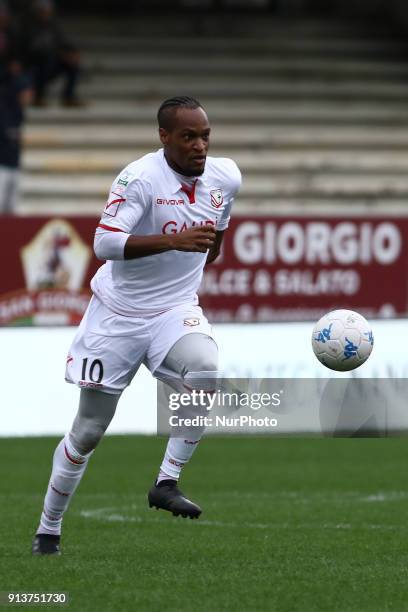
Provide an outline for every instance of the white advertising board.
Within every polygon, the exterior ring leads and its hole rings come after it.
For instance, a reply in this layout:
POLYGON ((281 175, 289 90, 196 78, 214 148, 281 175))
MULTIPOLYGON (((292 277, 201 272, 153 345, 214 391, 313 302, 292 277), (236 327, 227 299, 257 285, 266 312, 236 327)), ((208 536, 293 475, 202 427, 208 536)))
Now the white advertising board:
MULTIPOLYGON (((79 389, 64 382, 64 372, 66 355, 74 333, 74 328, 0 328, 1 415, 0 422, 0 436, 60 435, 68 430, 76 413, 79 395, 79 389)), ((312 328, 312 323, 277 323, 273 324, 244 324, 218 325, 213 329, 220 348, 220 367, 226 376, 241 378, 283 378, 346 377, 352 374, 331 372, 318 362, 312 352, 310 339, 312 328)), ((408 336, 408 319, 388 321, 373 321, 373 328, 375 341, 372 355, 366 363, 353 373, 357 376, 367 378, 408 378, 408 354, 405 340, 408 336)), ((109 427, 108 433, 130 433, 151 434, 156 432, 156 383, 143 366, 121 398, 114 420, 109 427)))

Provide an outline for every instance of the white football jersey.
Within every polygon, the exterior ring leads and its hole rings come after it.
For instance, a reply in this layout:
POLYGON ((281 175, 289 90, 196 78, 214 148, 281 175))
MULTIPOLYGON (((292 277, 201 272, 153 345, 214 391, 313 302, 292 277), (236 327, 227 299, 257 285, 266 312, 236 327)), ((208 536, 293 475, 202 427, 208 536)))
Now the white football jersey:
MULTIPOLYGON (((114 181, 97 232, 122 232, 124 246, 128 235, 152 235, 181 232, 191 227, 209 224, 214 226, 216 230, 225 230, 228 226, 233 199, 241 184, 241 174, 234 161, 227 158, 207 157, 204 173, 193 184, 190 179, 187 186, 182 184, 179 177, 168 165, 162 148, 128 165, 114 181)), ((126 316, 151 316, 182 304, 198 304, 197 291, 200 285, 207 254, 172 250, 145 257, 128 260, 110 260, 100 267, 91 282, 91 289, 105 305, 113 311, 126 316)))

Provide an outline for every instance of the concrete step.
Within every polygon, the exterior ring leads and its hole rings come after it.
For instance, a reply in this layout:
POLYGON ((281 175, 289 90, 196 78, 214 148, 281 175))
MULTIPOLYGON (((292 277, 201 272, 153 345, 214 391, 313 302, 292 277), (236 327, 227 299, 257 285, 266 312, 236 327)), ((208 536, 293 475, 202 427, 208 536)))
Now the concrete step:
POLYGON ((114 176, 129 162, 159 147, 155 117, 160 101, 187 88, 206 106, 213 126, 211 154, 234 157, 243 171, 244 183, 234 211, 255 214, 334 214, 341 210, 357 214, 408 214, 408 69, 405 62, 407 43, 394 40, 380 28, 369 32, 360 25, 319 21, 286 22, 263 15, 255 21, 243 18, 180 18, 170 15, 164 19, 123 16, 102 21, 97 18, 69 24, 83 50, 85 70, 80 92, 91 104, 84 109, 30 109, 25 137, 21 199, 18 214, 94 214, 98 219, 114 176))
MULTIPOLYGON (((408 127, 394 127, 373 129, 358 127, 353 128, 347 127, 322 126, 309 127, 285 125, 275 127, 241 126, 240 130, 235 131, 225 127, 214 125, 212 139, 212 150, 214 154, 222 148, 226 150, 243 149, 250 146, 254 150, 273 150, 279 148, 294 148, 301 147, 307 149, 319 147, 366 149, 371 146, 395 150, 408 148, 408 127)), ((114 127, 102 125, 81 126, 74 128, 67 126, 50 125, 46 127, 38 126, 28 126, 24 135, 25 146, 29 148, 72 148, 99 149, 124 148, 150 151, 159 148, 155 125, 149 127, 119 126, 114 127)))
MULTIPOLYGON (((284 104, 273 101, 267 102, 251 101, 249 114, 247 104, 211 100, 205 106, 211 122, 239 127, 242 123, 249 125, 258 124, 263 126, 273 124, 320 125, 329 123, 333 125, 386 126, 408 124, 408 106, 402 103, 392 103, 384 105, 369 102, 344 104, 333 101, 322 103, 288 101, 284 104)), ((113 125, 127 124, 140 125, 152 124, 161 101, 157 99, 143 104, 127 102, 127 104, 114 101, 105 104, 97 103, 89 103, 85 108, 66 109, 54 104, 42 109, 30 108, 27 114, 27 119, 30 125, 73 124, 71 125, 101 123, 113 125)))
MULTIPOLYGON (((373 173, 397 176, 408 172, 408 150, 399 152, 369 148, 363 151, 347 151, 311 149, 307 151, 280 151, 268 150, 255 152, 239 150, 234 152, 233 156, 244 176, 248 174, 255 175, 278 173, 297 173, 320 172, 339 173, 354 175, 362 172, 366 175, 373 173)), ((143 151, 116 149, 103 152, 91 150, 67 151, 28 150, 24 152, 22 163, 24 171, 30 174, 57 174, 61 176, 106 174, 110 181, 131 161, 142 156, 143 151)), ((220 151, 220 156, 228 156, 228 152, 220 151)))
MULTIPOLYGON (((238 75, 234 78, 230 76, 207 78, 196 77, 189 79, 187 89, 205 105, 210 100, 226 101, 234 100, 246 100, 249 107, 252 100, 278 100, 282 103, 301 99, 305 101, 338 101, 351 102, 376 100, 385 103, 406 101, 408 93, 408 81, 357 80, 343 79, 334 77, 329 79, 283 79, 263 80, 255 75, 251 78, 241 79, 238 75)), ((148 78, 136 77, 128 79, 119 76, 106 80, 96 78, 82 81, 80 88, 84 99, 104 100, 145 101, 152 98, 163 99, 186 91, 186 83, 168 77, 158 79, 153 76, 148 78)), ((59 88, 56 84, 53 88, 55 95, 59 88)))
MULTIPOLYGON (((251 175, 244 177, 241 193, 243 198, 260 198, 285 196, 310 197, 317 196, 340 197, 349 198, 378 196, 385 197, 408 197, 408 176, 404 174, 399 175, 391 174, 366 174, 352 175, 345 173, 309 173, 302 174, 276 175, 252 177, 251 175)), ((101 202, 105 201, 112 182, 112 176, 70 174, 69 178, 65 175, 55 175, 45 176, 25 173, 22 178, 22 194, 29 197, 41 194, 43 198, 72 197, 72 198, 88 196, 95 199, 101 197, 101 202)))
POLYGON ((390 36, 379 38, 366 37, 360 32, 354 37, 350 34, 346 37, 332 36, 328 33, 318 36, 304 37, 292 34, 285 30, 264 36, 260 35, 250 35, 246 32, 236 35, 214 32, 199 36, 184 32, 182 37, 168 34, 156 36, 147 30, 138 36, 134 35, 128 36, 118 32, 114 35, 104 35, 96 34, 91 37, 87 34, 82 37, 75 36, 78 46, 86 53, 90 51, 105 55, 112 52, 146 56, 161 53, 167 56, 186 54, 186 48, 190 57, 204 55, 210 58, 222 54, 236 54, 243 57, 249 57, 254 54, 267 53, 277 56, 324 57, 379 58, 403 58, 407 48, 406 41, 390 36))
POLYGON ((148 34, 155 40, 160 33, 161 37, 171 35, 175 37, 219 36, 226 38, 240 35, 249 36, 292 37, 298 39, 339 38, 344 39, 366 37, 376 38, 390 35, 389 30, 381 24, 359 20, 351 20, 315 18, 290 19, 277 16, 262 10, 257 15, 237 10, 215 14, 199 10, 195 12, 191 11, 170 10, 164 13, 160 8, 160 19, 154 9, 149 15, 147 6, 137 13, 112 15, 110 19, 93 15, 89 17, 82 15, 80 19, 74 17, 65 19, 64 25, 71 34, 93 40, 96 35, 103 36, 138 37, 148 34))
POLYGON ((320 79, 331 79, 341 76, 350 79, 377 79, 384 81, 399 79, 408 79, 408 68, 405 62, 392 62, 361 60, 350 58, 348 60, 320 58, 313 59, 300 57, 291 58, 279 57, 272 53, 266 57, 264 52, 258 57, 238 57, 231 54, 228 58, 225 53, 220 57, 202 57, 201 53, 196 56, 190 55, 186 57, 185 53, 175 57, 163 56, 153 52, 146 57, 135 55, 124 56, 120 53, 101 55, 88 53, 85 58, 84 67, 93 75, 109 75, 115 78, 119 76, 128 76, 130 72, 138 77, 142 74, 145 78, 165 76, 174 71, 175 61, 177 62, 177 79, 196 76, 212 78, 219 75, 234 75, 251 77, 255 74, 259 78, 266 76, 273 78, 308 77, 316 76, 320 79))

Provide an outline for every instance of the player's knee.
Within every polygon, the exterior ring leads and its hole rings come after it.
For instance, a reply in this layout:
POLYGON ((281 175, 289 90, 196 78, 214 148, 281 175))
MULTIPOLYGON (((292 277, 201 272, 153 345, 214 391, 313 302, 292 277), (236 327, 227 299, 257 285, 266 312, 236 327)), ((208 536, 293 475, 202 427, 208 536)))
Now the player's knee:
POLYGON ((210 356, 204 356, 196 355, 198 356, 193 356, 187 360, 186 367, 186 375, 196 372, 200 372, 205 373, 205 372, 212 373, 217 371, 218 365, 218 359, 215 359, 210 356))
POLYGON ((197 372, 213 372, 217 370, 218 366, 218 349, 216 344, 212 338, 198 333, 197 337, 190 336, 192 341, 186 352, 184 359, 186 373, 197 372))
POLYGON ((213 390, 216 385, 216 381, 219 375, 218 370, 218 351, 217 346, 213 340, 206 338, 211 342, 199 342, 195 344, 195 349, 186 355, 184 379, 185 383, 190 387, 196 389, 213 390))
MULTIPOLYGON (((218 368, 218 348, 216 343, 210 336, 200 333, 191 333, 185 335, 179 339, 169 352, 164 362, 164 366, 169 370, 180 376, 181 380, 189 387, 197 389, 206 389, 210 390, 214 388, 214 380, 219 377, 218 368)), ((169 383, 173 388, 177 388, 173 384, 169 383)))
POLYGON ((106 430, 106 428, 99 422, 95 420, 82 418, 78 419, 75 419, 73 426, 69 434, 71 442, 79 454, 85 455, 94 450, 102 438, 106 430))

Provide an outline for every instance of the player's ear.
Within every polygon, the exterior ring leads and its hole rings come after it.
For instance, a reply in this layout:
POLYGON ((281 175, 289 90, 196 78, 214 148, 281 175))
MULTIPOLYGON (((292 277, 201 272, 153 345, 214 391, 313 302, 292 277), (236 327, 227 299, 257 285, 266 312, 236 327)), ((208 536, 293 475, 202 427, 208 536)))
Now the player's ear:
POLYGON ((169 140, 169 132, 164 128, 160 127, 159 130, 159 136, 161 141, 163 145, 167 145, 169 140))

